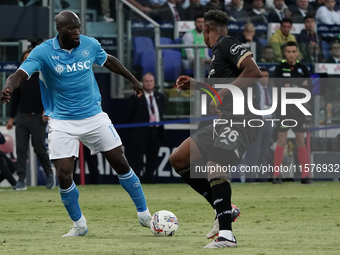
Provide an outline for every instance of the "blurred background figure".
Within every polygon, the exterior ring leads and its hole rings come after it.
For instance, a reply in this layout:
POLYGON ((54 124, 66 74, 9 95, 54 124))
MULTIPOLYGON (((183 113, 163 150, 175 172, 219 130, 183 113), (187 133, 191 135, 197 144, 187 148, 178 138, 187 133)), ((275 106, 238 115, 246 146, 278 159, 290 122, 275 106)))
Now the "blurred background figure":
POLYGON ((268 14, 265 9, 264 6, 264 0, 254 0, 252 1, 252 5, 253 9, 248 13, 250 21, 250 22, 255 23, 268 23, 268 14))
MULTIPOLYGON (((16 124, 15 135, 16 139, 17 165, 17 172, 19 179, 17 183, 13 188, 15 190, 26 190, 26 163, 28 155, 27 155, 30 136, 32 139, 32 145, 37 156, 46 174, 46 188, 51 189, 55 187, 55 176, 51 166, 45 143, 46 137, 46 129, 48 117, 43 115, 44 111, 41 98, 39 79, 39 73, 35 72, 27 81, 24 81, 19 88, 13 91, 10 113, 10 118, 5 126, 8 130, 12 129, 15 120, 16 124)), ((25 61, 32 49, 25 50, 22 55, 22 62, 25 61)))
POLYGON ((314 17, 315 13, 314 10, 309 4, 308 0, 297 0, 296 3, 296 5, 291 5, 289 8, 292 14, 291 15, 291 16, 293 23, 304 23, 304 18, 308 15, 310 15, 314 17))
POLYGON ((280 28, 269 38, 268 43, 270 45, 273 47, 275 53, 276 61, 279 62, 283 59, 282 50, 281 52, 281 47, 289 41, 295 41, 296 43, 296 39, 294 35, 290 33, 290 32, 292 28, 292 20, 288 18, 283 18, 285 19, 282 19, 280 28))
MULTIPOLYGON (((163 125, 152 125, 145 127, 141 127, 131 128, 130 139, 130 145, 127 151, 128 162, 139 178, 141 175, 141 171, 144 169, 143 158, 144 154, 146 158, 145 171, 141 179, 142 183, 154 183, 154 173, 158 165, 157 160, 158 152, 161 145, 165 140, 165 133, 163 125)), ((139 98, 135 95, 131 96, 126 108, 125 114, 127 123, 157 122, 162 121, 165 108, 165 98, 163 94, 155 90, 155 81, 154 76, 150 73, 146 73, 142 79, 144 91, 143 97, 139 98)))
POLYGON ((307 63, 319 63, 324 62, 324 57, 322 51, 320 51, 320 47, 319 44, 312 41, 310 41, 308 45, 308 49, 306 53, 304 55, 303 53, 304 57, 302 60, 302 62, 307 63))
POLYGON ((237 22, 247 22, 249 21, 249 17, 246 11, 242 9, 242 4, 241 0, 231 0, 231 2, 230 4, 226 6, 225 11, 228 13, 230 21, 237 22))
POLYGON ((310 42, 312 42, 315 44, 320 44, 321 41, 318 35, 315 30, 316 25, 314 16, 310 15, 305 15, 304 20, 305 28, 301 30, 300 34, 297 38, 297 42, 298 41, 301 54, 306 58, 308 55, 310 42))
POLYGON ((262 51, 262 57, 260 61, 261 62, 269 63, 273 63, 276 62, 275 59, 275 53, 273 47, 269 45, 268 45, 264 47, 262 51))
POLYGON ((262 51, 262 45, 259 40, 257 36, 255 34, 255 25, 249 22, 245 24, 244 29, 241 35, 239 37, 238 35, 238 40, 242 43, 248 43, 255 42, 256 44, 256 53, 257 59, 258 61, 261 57, 259 56, 262 51))
POLYGON ((11 150, 13 150, 13 146, 13 141, 6 141, 6 139, 4 135, 0 132, 0 184, 3 180, 7 180, 12 186, 12 187, 16 186, 17 182, 13 176, 13 173, 14 175, 16 169, 14 164, 12 160, 5 154, 9 147, 11 147, 10 151, 11 150), (11 143, 12 143, 12 144, 8 144, 11 143))
POLYGON ((285 4, 284 0, 274 0, 274 5, 270 12, 269 11, 268 20, 269 22, 278 23, 279 23, 284 19, 286 18, 290 18, 291 14, 291 13, 288 8, 285 4))
MULTIPOLYGON (((197 15, 195 18, 195 29, 194 29, 190 31, 186 32, 182 38, 182 40, 185 45, 200 44, 204 44, 203 30, 204 22, 204 16, 202 13, 201 15, 197 15)), ((195 50, 191 48, 186 48, 182 49, 182 64, 185 70, 186 69, 192 69, 193 67, 195 55, 195 50)), ((203 63, 201 64, 205 65, 205 69, 209 68, 210 61, 210 57, 208 52, 208 48, 202 48, 198 51, 200 52, 200 57, 203 63)))
MULTIPOLYGON (((272 140, 272 136, 274 128, 271 121, 266 121, 266 119, 273 119, 272 113, 268 115, 264 115, 262 116, 264 124, 261 128, 256 140, 251 143, 248 148, 243 163, 249 166, 266 166, 272 140)), ((260 68, 262 73, 262 77, 257 82, 257 96, 260 100, 260 110, 266 110, 271 108, 272 104, 272 87, 268 85, 269 81, 269 72, 267 68, 260 68)), ((264 175, 253 173, 251 172, 246 174, 247 182, 252 182, 256 181, 256 179, 265 181, 268 177, 266 174, 264 175)))
POLYGON ((330 43, 330 51, 331 57, 330 57, 324 62, 327 63, 340 63, 340 41, 336 40, 335 40, 330 43))

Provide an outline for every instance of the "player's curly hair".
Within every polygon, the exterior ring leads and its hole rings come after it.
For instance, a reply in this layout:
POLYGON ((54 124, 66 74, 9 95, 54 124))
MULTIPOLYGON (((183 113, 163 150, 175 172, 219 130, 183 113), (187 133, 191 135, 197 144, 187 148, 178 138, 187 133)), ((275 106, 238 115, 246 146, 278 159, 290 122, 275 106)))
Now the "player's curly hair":
POLYGON ((204 18, 204 22, 209 23, 210 23, 215 26, 221 27, 222 26, 227 26, 228 24, 229 17, 227 13, 220 10, 210 10, 205 14, 204 18))

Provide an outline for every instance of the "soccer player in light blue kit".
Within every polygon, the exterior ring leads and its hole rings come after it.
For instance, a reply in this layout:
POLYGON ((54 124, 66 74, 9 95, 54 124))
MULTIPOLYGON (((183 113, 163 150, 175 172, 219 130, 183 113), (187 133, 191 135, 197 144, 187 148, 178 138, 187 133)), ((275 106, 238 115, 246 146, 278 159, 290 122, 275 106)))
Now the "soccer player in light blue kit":
POLYGON ((51 153, 50 157, 56 168, 61 199, 70 217, 74 221, 74 226, 64 237, 85 236, 88 231, 86 220, 82 213, 78 202, 79 192, 73 180, 73 171, 74 161, 79 151, 79 141, 89 147, 93 153, 101 152, 117 173, 121 185, 129 194, 135 204, 140 224, 145 227, 150 227, 151 218, 140 182, 138 178, 130 167, 123 153, 121 140, 106 113, 101 110, 101 96, 92 69, 92 64, 95 63, 108 69, 128 79, 132 84, 132 88, 139 97, 143 94, 143 90, 137 79, 114 57, 106 53, 96 39, 80 35, 81 23, 76 14, 70 11, 61 11, 56 18, 56 24, 58 36, 43 43, 35 48, 30 54, 28 58, 19 68, 16 72, 8 77, 0 98, 3 103, 9 102, 11 92, 19 86, 21 82, 29 78, 35 71, 40 71, 40 77, 41 93, 45 114, 50 117, 49 122, 49 132, 48 139, 51 153))

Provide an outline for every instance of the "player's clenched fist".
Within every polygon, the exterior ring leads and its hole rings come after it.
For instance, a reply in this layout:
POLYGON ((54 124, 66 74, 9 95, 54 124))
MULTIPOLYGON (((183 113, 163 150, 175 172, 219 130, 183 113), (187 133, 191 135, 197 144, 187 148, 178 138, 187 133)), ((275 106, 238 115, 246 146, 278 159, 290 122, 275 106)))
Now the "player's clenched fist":
POLYGON ((194 89, 196 85, 196 81, 192 78, 188 76, 184 75, 185 76, 179 76, 177 80, 176 81, 176 85, 178 89, 194 89))
POLYGON ((8 88, 6 88, 2 91, 0 99, 2 103, 6 104, 6 103, 10 101, 10 94, 12 91, 8 88))

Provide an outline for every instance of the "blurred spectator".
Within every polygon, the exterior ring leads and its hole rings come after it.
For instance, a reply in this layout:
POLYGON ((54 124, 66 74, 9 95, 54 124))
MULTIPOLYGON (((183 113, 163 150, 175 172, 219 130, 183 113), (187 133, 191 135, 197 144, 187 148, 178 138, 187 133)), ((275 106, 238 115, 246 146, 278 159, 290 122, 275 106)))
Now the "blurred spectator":
POLYGON ((103 15, 103 20, 106 22, 114 22, 114 20, 111 16, 110 0, 101 0, 101 11, 103 15))
MULTIPOLYGON (((31 137, 34 150, 46 175, 46 188, 53 189, 55 185, 55 175, 51 167, 51 164, 45 143, 46 137, 46 129, 48 118, 48 116, 44 116, 44 110, 41 98, 41 93, 39 79, 39 73, 35 72, 30 76, 28 80, 24 81, 19 88, 13 91, 12 96, 12 101, 10 111, 10 117, 6 125, 7 130, 13 129, 14 119, 16 123, 15 129, 17 160, 17 173, 19 178, 17 184, 12 188, 15 190, 25 190, 27 189, 25 181, 26 179, 26 174, 29 140, 31 137)), ((22 53, 22 63, 26 60, 32 49, 30 48, 22 53)))
MULTIPOLYGON (((0 184, 3 180, 7 179, 7 180, 13 187, 15 186, 17 182, 14 178, 13 175, 16 169, 14 164, 11 159, 6 156, 6 154, 1 151, 0 152, 0 184)), ((2 133, 0 131, 0 144, 5 144, 6 142, 6 140, 2 133)))
POLYGON ((276 62, 275 59, 275 53, 273 47, 269 45, 268 45, 264 47, 262 51, 262 57, 260 61, 260 62, 271 63, 276 62))
POLYGON ((269 12, 268 19, 269 22, 277 23, 281 22, 284 18, 290 18, 291 14, 291 13, 288 8, 284 6, 284 0, 274 0, 274 8, 269 12))
POLYGON ((127 0, 127 1, 140 10, 146 13, 150 13, 151 12, 151 8, 149 7, 151 4, 152 3, 147 0, 143 1, 144 0, 127 0))
POLYGON ((281 25, 279 29, 269 38, 268 43, 268 44, 272 46, 274 50, 276 58, 276 61, 279 62, 283 59, 282 56, 281 47, 289 41, 295 41, 296 43, 296 39, 294 35, 290 34, 290 31, 292 27, 292 23, 291 19, 285 18, 281 21, 281 25))
POLYGON ((255 23, 268 23, 268 14, 264 9, 264 0, 253 0, 252 3, 252 7, 253 7, 252 11, 248 13, 250 20, 250 22, 255 23))
MULTIPOLYGON (((256 139, 249 146, 246 152, 244 162, 248 166, 261 166, 267 165, 267 161, 271 143, 274 127, 272 127, 271 121, 264 121, 267 119, 272 119, 274 114, 262 115, 264 125, 260 129, 260 131, 256 139)), ((272 104, 272 87, 268 85, 269 79, 269 72, 267 68, 260 68, 262 73, 262 77, 256 82, 257 84, 256 90, 257 96, 256 98, 260 99, 260 110, 267 110, 271 108, 272 104)), ((256 177, 256 172, 247 174, 246 176, 249 182, 254 182, 256 177)), ((257 178, 268 178, 268 176, 259 174, 257 178)))
POLYGON ((315 14, 313 9, 309 4, 308 0, 297 0, 296 5, 297 6, 290 6, 290 10, 292 14, 291 16, 293 23, 304 23, 304 18, 308 15, 314 16, 315 14))
POLYGON ((204 6, 200 4, 200 0, 190 0, 190 4, 188 8, 184 9, 181 16, 182 20, 195 20, 195 17, 200 14, 203 14, 204 12, 204 6))
POLYGON ((230 18, 230 21, 237 22, 247 22, 250 20, 246 11, 242 9, 242 5, 241 0, 231 0, 231 1, 230 5, 226 6, 226 11, 228 14, 230 18))
POLYGON ((224 9, 224 7, 221 1, 219 0, 210 0, 204 7, 204 13, 208 12, 210 10, 219 10, 223 11, 224 9))
MULTIPOLYGON (((150 15, 154 20, 159 21, 168 21, 172 22, 181 20, 182 19, 181 14, 183 13, 179 4, 180 0, 167 0, 167 2, 158 8, 154 10, 151 10, 150 15)), ((130 1, 132 0, 128 0, 130 1)))
MULTIPOLYGON (((143 174, 142 183, 154 183, 154 173, 158 164, 157 162, 157 158, 160 146, 164 142, 165 138, 164 125, 151 125, 146 127, 136 127, 130 129, 130 142, 127 155, 131 168, 135 170, 136 175, 140 176, 141 171, 143 171, 143 156, 145 155, 146 159, 145 168, 145 173, 143 174)), ((154 90, 155 84, 154 76, 150 73, 146 73, 143 77, 142 81, 144 90, 144 94, 139 98, 135 95, 131 96, 126 107, 125 116, 128 123, 158 122, 163 120, 163 116, 165 108, 165 99, 164 94, 154 90)))
POLYGON ((304 59, 303 57, 302 62, 307 63, 318 63, 323 62, 324 57, 321 51, 320 50, 320 46, 319 44, 312 41, 310 41, 308 45, 307 51, 304 55, 303 53, 304 59))
POLYGON ((245 24, 243 32, 238 38, 241 43, 248 43, 255 42, 256 44, 256 52, 257 60, 261 58, 259 56, 262 51, 262 46, 258 38, 255 34, 255 25, 249 22, 245 24))
MULTIPOLYGON (((187 45, 198 44, 204 44, 203 28, 204 26, 204 15, 199 15, 195 17, 195 29, 194 29, 190 31, 186 32, 182 38, 183 43, 187 45)), ((182 55, 183 61, 182 61, 184 69, 192 69, 194 64, 194 49, 190 48, 184 48, 186 49, 182 49, 182 55)), ((207 69, 208 68, 208 64, 210 64, 210 59, 211 59, 208 53, 208 48, 202 48, 199 50, 200 54, 200 58, 202 59, 203 63, 207 65, 207 69)))
MULTIPOLYGON (((150 14, 149 14, 151 18, 152 18, 156 21, 169 22, 173 22, 182 20, 182 13, 183 13, 179 3, 181 1, 179 0, 167 0, 167 2, 158 8, 151 10, 150 14)), ((168 37, 174 39, 174 31, 172 30, 161 30, 161 36, 166 37, 168 37)))
POLYGON ((330 43, 330 51, 331 57, 326 60, 326 63, 340 63, 340 42, 337 40, 335 40, 330 43))
MULTIPOLYGON (((268 11, 274 8, 274 0, 266 0, 264 1, 265 3, 266 8, 268 11)), ((288 8, 288 7, 284 2, 283 7, 284 8, 288 8)))
POLYGON ((319 24, 340 25, 340 17, 339 13, 334 10, 335 4, 336 4, 335 0, 325 0, 324 2, 324 6, 320 6, 317 11, 315 16, 317 24, 319 24))
POLYGON ((315 30, 315 19, 313 16, 309 15, 306 15, 304 19, 305 28, 302 30, 301 30, 300 34, 297 38, 297 40, 299 43, 300 50, 302 55, 304 56, 308 55, 308 49, 310 42, 313 42, 319 45, 320 41, 319 37, 315 30))

